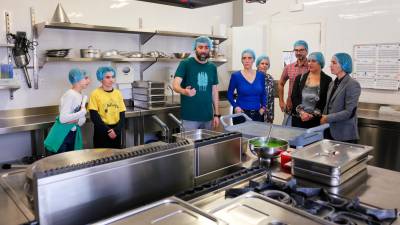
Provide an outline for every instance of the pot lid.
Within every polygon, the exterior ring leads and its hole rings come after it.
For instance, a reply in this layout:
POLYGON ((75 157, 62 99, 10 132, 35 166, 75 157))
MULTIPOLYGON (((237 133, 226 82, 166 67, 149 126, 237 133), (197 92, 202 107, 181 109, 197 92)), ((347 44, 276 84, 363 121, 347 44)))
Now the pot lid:
POLYGON ((296 159, 329 166, 339 168, 349 164, 349 163, 366 158, 368 154, 374 148, 371 146, 367 146, 363 145, 346 143, 342 142, 324 139, 324 140, 315 143, 298 150, 292 152, 292 159, 296 160, 296 159))

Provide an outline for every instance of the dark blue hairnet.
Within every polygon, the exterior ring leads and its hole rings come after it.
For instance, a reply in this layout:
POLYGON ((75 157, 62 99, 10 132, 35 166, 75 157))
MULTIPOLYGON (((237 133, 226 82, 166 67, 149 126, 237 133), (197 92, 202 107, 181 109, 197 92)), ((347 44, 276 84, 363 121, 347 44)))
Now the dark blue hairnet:
POLYGON ((308 45, 306 41, 302 40, 299 40, 294 43, 294 48, 297 46, 303 46, 308 52, 308 45))
POLYGON ((86 72, 77 68, 74 68, 69 71, 68 79, 69 77, 69 82, 72 84, 74 84, 85 78, 86 74, 86 72))
POLYGON ((212 41, 209 37, 205 36, 200 36, 196 38, 193 44, 193 49, 195 50, 199 42, 200 43, 204 43, 208 45, 209 49, 211 49, 213 45, 212 46, 212 41))
POLYGON ((323 54, 320 52, 314 52, 310 54, 309 53, 308 60, 311 60, 312 59, 317 61, 321 67, 322 68, 323 68, 325 64, 325 60, 323 54))
POLYGON ((244 54, 250 54, 252 57, 254 61, 256 58, 255 52, 251 49, 246 49, 242 51, 241 56, 242 58, 244 54))
POLYGON ((341 66, 342 70, 348 74, 350 74, 352 71, 352 59, 350 55, 346 53, 337 53, 333 56, 337 59, 338 62, 341 66))
MULTIPOLYGON (((256 67, 258 67, 262 60, 268 60, 266 61, 270 62, 270 60, 268 56, 263 54, 264 55, 259 55, 261 56, 257 57, 256 63, 256 67)), ((269 66, 268 69, 270 66, 269 64, 269 66)))
POLYGON ((96 76, 98 81, 102 81, 104 79, 104 75, 109 72, 112 72, 113 73, 113 77, 117 76, 116 75, 116 72, 113 67, 107 66, 106 67, 102 67, 98 68, 97 73, 96 71, 96 76))

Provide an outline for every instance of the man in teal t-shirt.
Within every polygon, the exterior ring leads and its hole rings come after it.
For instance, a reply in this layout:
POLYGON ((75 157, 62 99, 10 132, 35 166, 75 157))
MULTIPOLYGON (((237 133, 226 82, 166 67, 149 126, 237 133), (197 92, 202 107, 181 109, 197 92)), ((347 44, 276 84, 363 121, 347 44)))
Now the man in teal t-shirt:
POLYGON ((181 94, 181 118, 182 118, 185 131, 197 129, 211 129, 218 126, 220 117, 218 105, 219 104, 217 67, 213 63, 208 62, 209 52, 212 46, 211 40, 208 37, 202 36, 197 38, 194 43, 195 56, 181 61, 177 69, 173 83, 173 89, 177 92, 181 94))

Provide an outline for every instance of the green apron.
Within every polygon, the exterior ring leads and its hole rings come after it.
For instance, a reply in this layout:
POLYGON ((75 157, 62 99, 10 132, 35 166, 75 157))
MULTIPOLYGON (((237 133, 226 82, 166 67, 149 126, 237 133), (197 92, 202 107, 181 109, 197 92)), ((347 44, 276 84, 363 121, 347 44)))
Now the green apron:
POLYGON ((66 123, 64 124, 60 123, 59 118, 58 116, 57 116, 54 124, 50 130, 50 131, 44 142, 44 145, 47 150, 52 152, 57 153, 64 140, 72 128, 72 127, 76 126, 76 133, 74 147, 75 150, 79 150, 83 148, 82 139, 81 128, 75 124, 70 124, 66 123))

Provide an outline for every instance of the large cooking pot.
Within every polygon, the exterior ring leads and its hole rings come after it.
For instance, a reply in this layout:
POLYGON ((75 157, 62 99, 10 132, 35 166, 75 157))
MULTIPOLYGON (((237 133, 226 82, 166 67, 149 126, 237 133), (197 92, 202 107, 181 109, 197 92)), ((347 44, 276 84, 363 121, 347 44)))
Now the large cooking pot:
POLYGON ((98 49, 94 49, 91 45, 90 47, 89 45, 87 49, 80 49, 80 53, 82 58, 100 58, 101 56, 101 51, 98 49))
POLYGON ((279 155, 282 152, 287 150, 289 145, 287 141, 282 139, 271 137, 270 138, 266 137, 259 137, 255 138, 249 139, 249 148, 252 153, 261 159, 269 159, 279 155))

